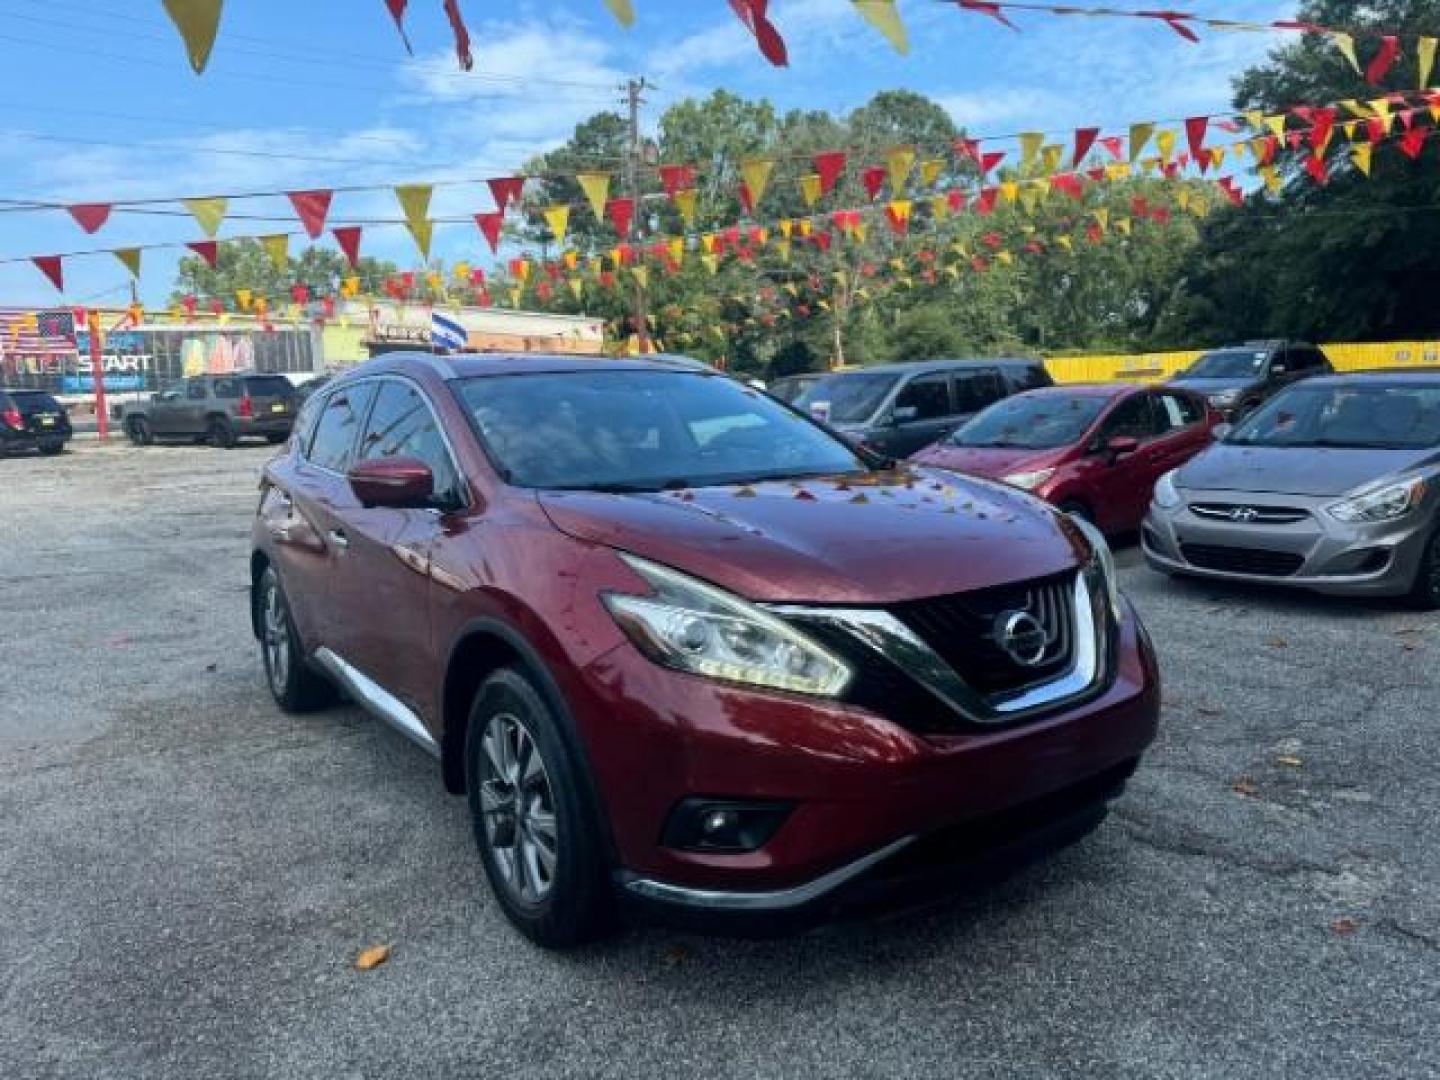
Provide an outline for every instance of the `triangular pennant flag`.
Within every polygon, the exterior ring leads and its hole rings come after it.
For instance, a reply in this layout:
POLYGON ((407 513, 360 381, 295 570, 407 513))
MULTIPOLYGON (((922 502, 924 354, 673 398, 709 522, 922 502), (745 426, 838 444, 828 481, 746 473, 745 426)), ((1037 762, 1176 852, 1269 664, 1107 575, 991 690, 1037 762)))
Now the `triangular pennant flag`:
POLYGON ((583 279, 577 276, 573 276, 567 279, 567 284, 575 300, 581 301, 583 293, 583 279))
POLYGON ((1369 143, 1356 143, 1350 147, 1350 157, 1358 171, 1368 178, 1371 174, 1371 163, 1373 148, 1369 143))
POLYGON ((491 178, 486 181, 496 205, 499 210, 504 211, 512 203, 517 203, 522 199, 525 177, 503 177, 501 178, 491 178))
POLYGON ((1428 89, 1429 80, 1435 62, 1437 43, 1437 38, 1432 36, 1420 36, 1417 41, 1416 49, 1417 53, 1418 85, 1421 90, 1428 89))
POLYGON ((947 217, 950 211, 948 193, 939 193, 929 198, 932 220, 941 221, 947 217))
POLYGON ((141 250, 138 246, 129 248, 117 249, 112 252, 127 269, 134 278, 138 279, 140 275, 141 261, 141 250))
POLYGON ((631 275, 637 283, 642 289, 648 287, 648 269, 643 265, 636 265, 630 271, 631 275))
POLYGON ((415 241, 423 259, 428 260, 430 256, 430 249, 433 236, 433 222, 428 219, 414 221, 407 221, 407 228, 415 241))
POLYGON ((674 204, 687 228, 693 227, 697 208, 697 193, 694 189, 678 190, 673 197, 674 204))
POLYGON ((503 211, 497 211, 475 213, 474 218, 492 253, 497 252, 503 223, 503 211))
POLYGON ((922 184, 927 187, 933 187, 939 179, 945 164, 942 159, 927 159, 920 164, 920 175, 922 184))
POLYGON ((31 262, 39 269, 58 291, 64 292, 63 258, 57 255, 49 256, 33 256, 31 262))
POLYGON ((226 214, 229 201, 224 197, 185 199, 184 204, 193 216, 207 237, 214 238, 226 214))
POLYGON ((218 31, 224 0, 164 0, 164 7, 178 30, 185 45, 190 63, 196 74, 203 73, 208 63, 218 31))
POLYGON ((1099 136, 1099 129, 1094 127, 1076 129, 1074 135, 1074 149, 1072 163, 1073 167, 1078 167, 1095 143, 1099 136))
POLYGON ((218 259, 218 243, 212 240, 191 242, 185 245, 202 258, 210 268, 215 269, 218 259))
POLYGON ((284 271, 288 265, 288 250, 289 236, 284 233, 261 236, 260 240, 272 263, 279 270, 284 271))
POLYGON ((718 273, 719 263, 719 256, 712 254, 705 254, 701 256, 701 261, 711 275, 718 273))
POLYGON ((606 6, 621 25, 627 29, 633 27, 635 16, 631 0, 605 0, 606 6))
POLYGON ((673 199, 677 192, 695 187, 695 169, 689 165, 659 165, 659 174, 667 196, 673 199))
POLYGON ((236 290, 235 294, 238 306, 244 311, 249 311, 252 306, 253 300, 253 293, 251 289, 242 288, 236 290))
POLYGON ((731 8, 755 37, 763 56, 775 66, 784 67, 789 63, 785 41, 767 15, 768 0, 731 0, 731 8))
POLYGON ((1149 122, 1130 124, 1129 135, 1129 162, 1133 164, 1140 156, 1153 133, 1155 125, 1149 122))
POLYGON ((886 176, 886 168, 879 166, 866 168, 862 174, 862 181, 865 190, 871 201, 875 200, 882 190, 886 176))
POLYGON ((1431 128, 1418 126, 1407 130, 1398 142, 1399 149, 1414 161, 1419 158, 1430 129, 1431 128))
POLYGON ((1361 73, 1362 69, 1355 51, 1355 45, 1353 37, 1348 33, 1337 31, 1332 31, 1328 35, 1332 43, 1357 73, 1361 73))
POLYGON ((352 269, 357 268, 362 234, 362 228, 357 226, 334 228, 332 234, 352 269))
POLYGON ((1381 45, 1365 72, 1365 79, 1372 85, 1380 85, 1399 55, 1399 48, 1398 37, 1391 35, 1384 35, 1381 39, 1381 45))
POLYGON ((907 182, 915 161, 916 153, 914 147, 900 146, 887 151, 886 166, 892 194, 898 194, 902 192, 907 182))
POLYGON ((111 204, 105 203, 95 203, 91 204, 75 204, 66 208, 74 219, 87 234, 93 234, 105 224, 111 214, 112 208, 111 204))
POLYGON ((1018 136, 1021 149, 1021 168, 1027 170, 1033 166, 1037 160, 1044 142, 1044 132, 1024 132, 1018 136))
POLYGON ((1173 154, 1177 136, 1175 131, 1167 128, 1160 131, 1156 136, 1156 144, 1162 162, 1169 162, 1173 154))
POLYGON ((744 184, 749 193, 752 208, 761 201, 768 184, 775 162, 771 159, 750 159, 741 162, 740 171, 744 184))
POLYGON ((588 172, 576 174, 576 181, 581 188, 597 220, 603 221, 611 183, 611 174, 607 172, 588 172))
POLYGON ((543 212, 546 224, 553 237, 553 242, 559 245, 563 245, 568 228, 570 208, 568 204, 559 204, 546 208, 543 212))
POLYGON ((897 51, 902 54, 908 54, 910 47, 906 31, 896 7, 895 0, 854 0, 854 7, 864 19, 882 33, 897 51))
POLYGON ((413 225, 427 218, 434 185, 424 184, 395 186, 394 191, 400 203, 407 223, 413 225))
POLYGON ((1276 138, 1284 139, 1286 131, 1286 116, 1283 114, 1278 114, 1265 117, 1264 123, 1276 138))
POLYGON ((1185 119, 1185 126, 1190 153, 1197 160, 1203 159, 1204 144, 1209 122, 1209 116, 1197 116, 1185 119))
POLYGON ((629 237, 633 218, 634 204, 633 199, 627 197, 609 200, 607 207, 609 215, 619 236, 623 238, 629 237))
POLYGON ((846 165, 847 157, 845 151, 827 151, 814 155, 813 164, 820 181, 820 191, 823 196, 833 190, 846 165))
POLYGON ((308 236, 313 240, 319 238, 324 230, 333 197, 332 190, 289 191, 288 196, 308 236))
POLYGON ((912 210, 912 201, 896 199, 890 202, 886 208, 887 221, 895 234, 900 235, 904 234, 908 231, 912 210))
POLYGON ((803 201, 807 207, 813 207, 821 197, 822 185, 822 178, 817 174, 808 174, 799 177, 799 185, 803 201))
POLYGON ((1101 207, 1094 210, 1093 215, 1097 223, 1102 231, 1108 229, 1109 219, 1109 209, 1101 207))

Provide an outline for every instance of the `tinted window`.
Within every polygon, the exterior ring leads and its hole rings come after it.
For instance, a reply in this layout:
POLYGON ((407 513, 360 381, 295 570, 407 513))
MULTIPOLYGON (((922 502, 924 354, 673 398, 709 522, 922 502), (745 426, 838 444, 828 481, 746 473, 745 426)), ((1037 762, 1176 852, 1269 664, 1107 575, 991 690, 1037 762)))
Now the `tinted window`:
POLYGON ((186 395, 189 400, 205 400, 207 395, 206 384, 200 380, 192 380, 186 383, 186 395))
POLYGON ((250 376, 243 379, 245 391, 251 396, 262 397, 294 397, 295 389, 292 383, 282 376, 250 376))
POLYGON ((348 465, 359 427, 370 399, 374 393, 374 383, 362 383, 339 390, 328 397, 305 456, 316 466, 338 472, 344 472, 348 465))
POLYGON ((1242 349, 1238 348, 1213 351, 1201 356, 1191 367, 1184 372, 1185 376, 1199 378, 1220 378, 1243 379, 1255 378, 1266 371, 1269 354, 1265 349, 1242 349))
POLYGON ((893 374, 868 374, 856 373, 827 377, 804 391, 794 402, 796 407, 829 422, 840 423, 857 423, 869 420, 900 378, 893 374))
POLYGON ((956 445, 980 447, 1007 447, 1033 449, 1061 447, 1077 442, 1095 421, 1108 399, 1100 395, 1084 394, 1045 393, 1011 397, 992 405, 963 426, 949 440, 956 445))
POLYGON ((917 411, 912 420, 926 420, 952 415, 949 388, 949 377, 945 375, 917 377, 901 389, 895 403, 895 409, 913 408, 917 411))
MULTIPOLYGON (((11 400, 15 408, 24 415, 32 415, 38 413, 58 413, 63 411, 59 403, 48 394, 36 392, 20 392, 12 395, 11 400)), ((0 395, 0 401, 4 401, 4 395, 0 395)))
POLYGON ((1054 382, 1046 368, 1039 364, 1029 364, 1022 366, 1004 368, 1004 375, 1014 392, 1018 392, 1052 386, 1054 382))
POLYGON ((952 378, 952 391, 954 399, 954 411, 959 414, 975 413, 1006 396, 1006 389, 997 370, 982 369, 957 375, 952 378))
POLYGON ((643 370, 512 375, 468 379, 460 384, 461 399, 472 415, 492 460, 510 483, 526 487, 639 491, 862 472, 866 468, 848 446, 762 393, 726 378, 681 372, 643 370))
POLYGON ((434 491, 437 496, 452 494, 457 490, 458 479, 436 419, 427 402, 416 388, 396 381, 384 381, 381 385, 369 418, 357 457, 362 460, 396 457, 415 458, 429 466, 434 477, 434 491))
POLYGON ((240 397, 240 380, 236 378, 222 378, 215 380, 213 387, 214 393, 217 398, 224 399, 236 399, 240 397))
POLYGON ((1120 436, 1143 440, 1152 437, 1156 432, 1156 425, 1151 406, 1151 394, 1136 394, 1119 404, 1106 420, 1103 426, 1102 435, 1105 439, 1120 436))
POLYGON ((1181 429, 1203 421, 1205 413, 1204 408, 1197 399, 1190 396, 1172 392, 1155 395, 1158 425, 1161 431, 1181 429))
POLYGON ((1373 448, 1420 448, 1440 446, 1440 386, 1398 386, 1341 384, 1317 387, 1312 380, 1306 380, 1271 400, 1235 430, 1226 441, 1247 445, 1373 448))

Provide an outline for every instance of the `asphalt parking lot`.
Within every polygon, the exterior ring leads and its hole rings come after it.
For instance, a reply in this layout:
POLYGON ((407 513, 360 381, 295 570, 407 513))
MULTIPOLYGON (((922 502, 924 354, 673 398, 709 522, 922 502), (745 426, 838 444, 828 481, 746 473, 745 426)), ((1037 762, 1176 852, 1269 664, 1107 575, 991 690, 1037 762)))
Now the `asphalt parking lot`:
POLYGON ((1145 615, 1162 655, 1167 705, 1160 739, 1104 829, 1054 860, 931 909, 775 941, 705 938, 643 928, 569 956, 541 953, 511 931, 486 891, 463 801, 445 795, 431 759, 349 706, 295 720, 270 703, 246 617, 246 563, 255 481, 269 450, 85 445, 55 459, 0 459, 0 1078, 83 1077, 817 1076, 1412 1077, 1440 1075, 1440 678, 1440 619, 1400 608, 1172 582, 1146 571, 1133 548, 1120 553, 1125 587, 1145 615), (352 967, 357 952, 377 942, 393 948, 389 963, 366 973, 352 967))

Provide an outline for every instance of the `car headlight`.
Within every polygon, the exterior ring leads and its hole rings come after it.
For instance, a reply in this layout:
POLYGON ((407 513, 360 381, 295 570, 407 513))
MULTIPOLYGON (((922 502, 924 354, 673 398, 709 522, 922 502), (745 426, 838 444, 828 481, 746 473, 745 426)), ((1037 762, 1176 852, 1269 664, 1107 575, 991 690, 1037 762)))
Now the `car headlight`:
POLYGON ((1329 513, 1340 521, 1350 523, 1381 522, 1393 520, 1406 514, 1418 504, 1425 492, 1427 484, 1424 479, 1417 477, 1364 490, 1327 508, 1329 513))
POLYGON ((1234 404, 1240 395, 1239 389, 1229 389, 1216 392, 1207 396, 1209 401, 1213 406, 1224 407, 1229 406, 1234 404))
POLYGON ((1006 475, 1001 478, 1004 482, 1027 491, 1035 489, 1050 479, 1055 473, 1054 467, 1032 471, 1020 472, 1006 475))
POLYGON ((1175 484, 1174 479, 1178 470, 1172 470, 1160 476, 1155 485, 1153 491, 1153 502, 1162 509, 1172 509, 1180 504, 1181 498, 1175 484))
POLYGON ((1118 620, 1121 610, 1117 569, 1111 550, 1105 537, 1095 525, 1078 515, 1070 515, 1070 519, 1084 536, 1090 546, 1091 560, 1086 569, 1087 574, 1100 577, 1111 612, 1118 620))
POLYGON ((721 680, 826 697, 837 697, 851 681, 854 672, 845 662, 791 626, 742 599, 706 583, 644 559, 621 552, 621 558, 654 589, 653 595, 640 596, 611 592, 602 593, 602 601, 632 642, 651 660, 674 669, 721 680))

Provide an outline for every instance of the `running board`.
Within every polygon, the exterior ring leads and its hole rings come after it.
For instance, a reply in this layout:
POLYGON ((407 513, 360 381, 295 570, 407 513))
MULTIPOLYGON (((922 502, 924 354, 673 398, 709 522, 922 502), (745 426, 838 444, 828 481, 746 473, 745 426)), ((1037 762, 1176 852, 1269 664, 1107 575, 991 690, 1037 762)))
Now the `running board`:
POLYGON ((347 690, 355 702, 372 715, 388 724, 437 758, 441 755, 439 746, 415 713, 381 686, 329 649, 322 646, 314 655, 314 661, 347 690))

